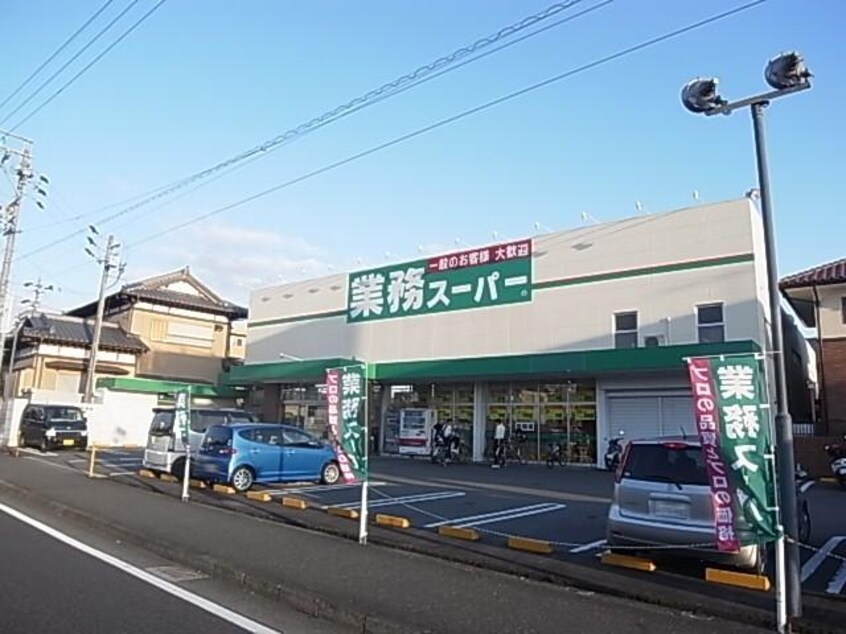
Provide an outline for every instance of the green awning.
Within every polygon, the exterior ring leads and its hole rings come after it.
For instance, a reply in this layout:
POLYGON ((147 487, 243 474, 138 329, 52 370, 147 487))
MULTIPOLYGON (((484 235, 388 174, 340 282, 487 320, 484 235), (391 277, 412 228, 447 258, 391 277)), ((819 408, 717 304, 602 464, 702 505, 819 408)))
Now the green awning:
POLYGON ((373 364, 371 378, 383 381, 442 379, 492 379, 525 376, 559 376, 563 374, 590 376, 599 374, 669 370, 685 371, 684 359, 691 357, 756 352, 760 348, 754 341, 733 341, 724 343, 645 347, 626 349, 610 349, 534 354, 381 363, 373 364))
POLYGON ((238 393, 232 386, 216 386, 212 385, 141 378, 135 377, 106 377, 97 380, 97 387, 117 391, 160 394, 171 393, 191 388, 192 396, 212 398, 235 398, 238 393))
POLYGON ((328 359, 314 359, 298 361, 284 361, 233 366, 228 374, 223 377, 223 381, 229 385, 247 385, 265 383, 271 383, 322 382, 327 369, 341 367, 357 363, 353 360, 340 358, 332 358, 328 359))

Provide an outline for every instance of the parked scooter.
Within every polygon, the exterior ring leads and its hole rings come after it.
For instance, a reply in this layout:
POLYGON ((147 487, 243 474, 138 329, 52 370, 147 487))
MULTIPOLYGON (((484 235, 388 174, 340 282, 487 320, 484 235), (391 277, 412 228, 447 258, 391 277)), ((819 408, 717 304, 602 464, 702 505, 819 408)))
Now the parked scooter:
POLYGON ((620 429, 618 436, 610 439, 606 450, 604 459, 606 468, 610 471, 615 471, 619 465, 622 453, 622 447, 621 443, 624 435, 624 431, 620 429))
MULTIPOLYGON (((840 487, 846 489, 846 444, 838 444, 826 445, 825 450, 830 459, 830 468, 840 487)), ((844 439, 846 442, 846 435, 844 439)))

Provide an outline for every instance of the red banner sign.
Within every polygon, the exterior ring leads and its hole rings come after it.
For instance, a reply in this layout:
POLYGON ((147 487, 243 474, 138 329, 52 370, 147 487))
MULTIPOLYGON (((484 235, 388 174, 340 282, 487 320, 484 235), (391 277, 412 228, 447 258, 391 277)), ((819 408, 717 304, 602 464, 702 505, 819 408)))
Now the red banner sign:
POLYGON ((735 500, 736 494, 730 480, 727 467, 720 450, 720 431, 718 407, 718 397, 714 390, 714 382, 711 373, 711 365, 707 359, 696 358, 688 360, 688 367, 694 402, 694 413, 712 495, 718 551, 737 552, 740 547, 740 541, 735 530, 735 500))
POLYGON ((531 256, 532 248, 531 238, 519 241, 453 253, 432 258, 428 262, 427 267, 428 271, 440 272, 507 261, 516 259, 527 258, 531 256))
POLYGON ((340 437, 340 410, 341 398, 339 382, 340 376, 340 371, 336 369, 328 369, 326 373, 326 389, 328 413, 328 423, 330 436, 343 478, 346 483, 354 483, 356 479, 346 454, 343 450, 340 437))

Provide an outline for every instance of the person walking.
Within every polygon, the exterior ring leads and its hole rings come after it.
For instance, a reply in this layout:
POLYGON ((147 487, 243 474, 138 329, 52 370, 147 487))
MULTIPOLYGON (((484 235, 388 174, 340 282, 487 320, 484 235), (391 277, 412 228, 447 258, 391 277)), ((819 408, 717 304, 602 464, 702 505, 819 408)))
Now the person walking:
POLYGON ((505 466, 505 446, 506 428, 503 421, 500 420, 497 424, 494 431, 494 463, 491 468, 500 468, 501 466, 505 466))

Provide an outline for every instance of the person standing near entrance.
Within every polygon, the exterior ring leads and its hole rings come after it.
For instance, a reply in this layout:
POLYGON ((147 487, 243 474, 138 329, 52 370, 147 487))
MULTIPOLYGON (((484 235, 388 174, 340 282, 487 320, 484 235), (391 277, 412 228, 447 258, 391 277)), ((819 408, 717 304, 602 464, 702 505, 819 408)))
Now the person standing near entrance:
POLYGON ((503 421, 500 420, 497 424, 494 431, 494 463, 491 468, 498 468, 504 465, 505 461, 505 444, 506 428, 503 421))

